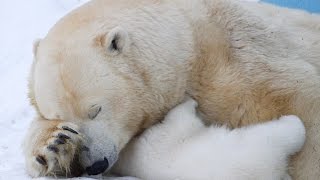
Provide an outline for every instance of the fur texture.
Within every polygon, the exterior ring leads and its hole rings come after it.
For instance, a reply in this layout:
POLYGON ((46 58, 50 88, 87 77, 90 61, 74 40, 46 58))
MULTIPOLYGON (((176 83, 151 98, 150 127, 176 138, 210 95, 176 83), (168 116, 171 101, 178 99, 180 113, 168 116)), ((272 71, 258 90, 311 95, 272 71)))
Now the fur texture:
POLYGON ((142 179, 162 180, 169 179, 194 180, 194 179, 209 180, 289 180, 291 179, 287 172, 287 157, 300 150, 304 144, 305 136, 305 129, 300 119, 295 116, 284 116, 277 120, 257 125, 231 130, 226 127, 222 127, 214 126, 206 127, 196 115, 196 101, 190 100, 172 109, 162 122, 156 125, 147 130, 140 136, 134 139, 122 153, 118 162, 114 169, 117 174, 128 175, 133 175, 142 179))
MULTIPOLYGON (((290 114, 298 115, 305 124, 307 131, 306 145, 302 152, 293 158, 291 172, 294 178, 299 180, 316 179, 320 176, 320 119, 320 85, 319 81, 320 63, 320 23, 319 16, 297 11, 274 7, 270 5, 223 0, 123 0, 116 1, 106 0, 94 0, 63 17, 50 31, 45 38, 36 43, 34 50, 36 59, 32 68, 30 82, 30 98, 39 113, 32 125, 39 128, 30 128, 31 138, 26 138, 25 154, 29 173, 33 176, 46 175, 61 167, 63 171, 79 168, 69 166, 76 156, 73 151, 66 151, 53 161, 49 152, 44 151, 50 144, 50 139, 61 125, 67 121, 72 122, 71 126, 80 128, 87 121, 103 121, 112 141, 118 152, 135 136, 162 118, 167 111, 182 101, 187 94, 199 102, 199 111, 205 122, 210 123, 214 120, 220 123, 225 123, 234 128, 266 121, 290 114), (39 156, 44 158, 44 166, 39 166, 39 156), (101 111, 91 110, 94 106, 101 107, 101 111)), ((70 146, 74 149, 82 148, 78 144, 68 143, 59 146, 65 149, 70 146)))

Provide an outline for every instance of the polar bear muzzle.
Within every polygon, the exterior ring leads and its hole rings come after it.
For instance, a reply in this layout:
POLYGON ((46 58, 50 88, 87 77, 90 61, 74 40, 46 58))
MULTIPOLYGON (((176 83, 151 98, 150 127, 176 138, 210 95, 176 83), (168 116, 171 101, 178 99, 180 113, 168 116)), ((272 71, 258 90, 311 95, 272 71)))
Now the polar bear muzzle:
POLYGON ((82 125, 82 131, 85 135, 85 142, 83 145, 84 148, 80 154, 80 164, 86 171, 87 175, 97 175, 106 172, 114 165, 118 158, 118 151, 113 139, 108 133, 104 125, 103 121, 94 121, 96 120, 87 122, 82 125))

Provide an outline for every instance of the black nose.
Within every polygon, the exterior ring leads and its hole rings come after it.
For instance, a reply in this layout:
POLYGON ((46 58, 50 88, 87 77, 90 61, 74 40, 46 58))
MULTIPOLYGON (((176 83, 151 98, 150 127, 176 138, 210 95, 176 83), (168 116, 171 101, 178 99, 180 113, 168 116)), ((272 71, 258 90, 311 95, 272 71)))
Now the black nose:
POLYGON ((106 157, 104 157, 104 160, 95 162, 92 166, 86 168, 86 171, 88 175, 97 175, 102 173, 108 169, 109 165, 109 163, 106 157))

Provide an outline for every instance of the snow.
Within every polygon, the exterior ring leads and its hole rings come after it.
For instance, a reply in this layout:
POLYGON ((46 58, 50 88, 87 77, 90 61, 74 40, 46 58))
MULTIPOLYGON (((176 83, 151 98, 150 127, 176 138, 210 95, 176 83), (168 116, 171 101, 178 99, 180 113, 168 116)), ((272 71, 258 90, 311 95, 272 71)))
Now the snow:
POLYGON ((27 97, 27 82, 28 74, 32 60, 32 44, 34 39, 44 36, 51 26, 62 16, 72 9, 86 1, 83 0, 30 0, 26 1, 16 0, 3 0, 0 7, 0 21, 2 25, 0 29, 0 85, 0 115, 1 113, 0 125, 0 180, 6 180, 10 178, 12 180, 18 180, 29 179, 25 171, 24 159, 22 154, 21 147, 23 138, 35 112, 29 104, 27 97))

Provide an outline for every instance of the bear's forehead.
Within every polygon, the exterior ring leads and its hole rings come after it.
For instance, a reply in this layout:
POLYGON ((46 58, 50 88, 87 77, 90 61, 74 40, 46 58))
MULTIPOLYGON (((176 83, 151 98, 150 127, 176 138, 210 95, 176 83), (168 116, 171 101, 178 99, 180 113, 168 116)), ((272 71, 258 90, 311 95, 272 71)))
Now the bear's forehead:
POLYGON ((82 99, 85 97, 85 86, 81 87, 81 77, 78 79, 74 78, 70 73, 66 73, 66 71, 62 71, 55 65, 48 66, 40 66, 36 70, 34 82, 35 98, 40 111, 42 115, 48 119, 73 118, 78 118, 83 116, 81 111, 86 104, 82 99))
POLYGON ((89 37, 95 34, 100 33, 115 26, 119 25, 119 21, 125 19, 131 11, 129 10, 136 10, 143 6, 150 4, 160 3, 160 0, 114 0, 94 0, 96 1, 91 1, 84 5, 74 10, 67 15, 60 19, 48 33, 47 38, 53 39, 65 39, 76 34, 79 34, 79 38, 82 36, 87 36, 89 37), (98 31, 102 30, 102 32, 98 31))
POLYGON ((35 78, 35 95, 40 111, 47 116, 54 117, 57 113, 63 114, 69 108, 76 109, 71 111, 74 112, 78 109, 86 109, 79 106, 88 106, 88 104, 78 103, 86 97, 90 97, 93 93, 100 95, 104 93, 96 89, 108 89, 108 95, 113 96, 125 90, 128 85, 127 81, 131 80, 128 76, 114 67, 114 63, 106 64, 108 62, 102 54, 97 53, 96 41, 97 37, 107 34, 108 29, 114 28, 114 25, 118 25, 117 19, 113 19, 113 13, 122 13, 124 8, 134 8, 141 5, 141 2, 152 3, 156 1, 144 0, 125 0, 126 3, 119 3, 109 0, 98 0, 90 2, 86 5, 72 12, 60 20, 49 32, 46 37, 42 40, 38 49, 35 78), (100 5, 93 5, 93 3, 100 3, 100 5))
POLYGON ((35 64, 34 73, 34 91, 36 102, 41 114, 48 119, 65 118, 65 119, 74 118, 81 119, 81 117, 87 117, 87 109, 93 104, 92 100, 96 98, 104 98, 108 95, 113 95, 112 92, 118 92, 125 84, 123 79, 109 67, 109 63, 97 55, 81 51, 77 52, 73 49, 68 51, 61 47, 56 49, 46 46, 48 47, 40 47, 38 53, 38 57, 35 64), (109 94, 105 94, 107 88, 109 94))
POLYGON ((78 111, 82 105, 80 100, 82 95, 84 97, 85 86, 83 84, 87 83, 89 78, 90 73, 85 73, 84 69, 87 65, 83 62, 77 62, 74 58, 70 57, 66 54, 59 52, 51 52, 50 56, 41 54, 44 52, 39 51, 40 55, 37 60, 35 67, 34 78, 34 82, 35 98, 41 113, 44 116, 49 119, 53 119, 58 118, 57 115, 67 114, 71 115, 77 113, 75 114, 81 115, 78 111))

